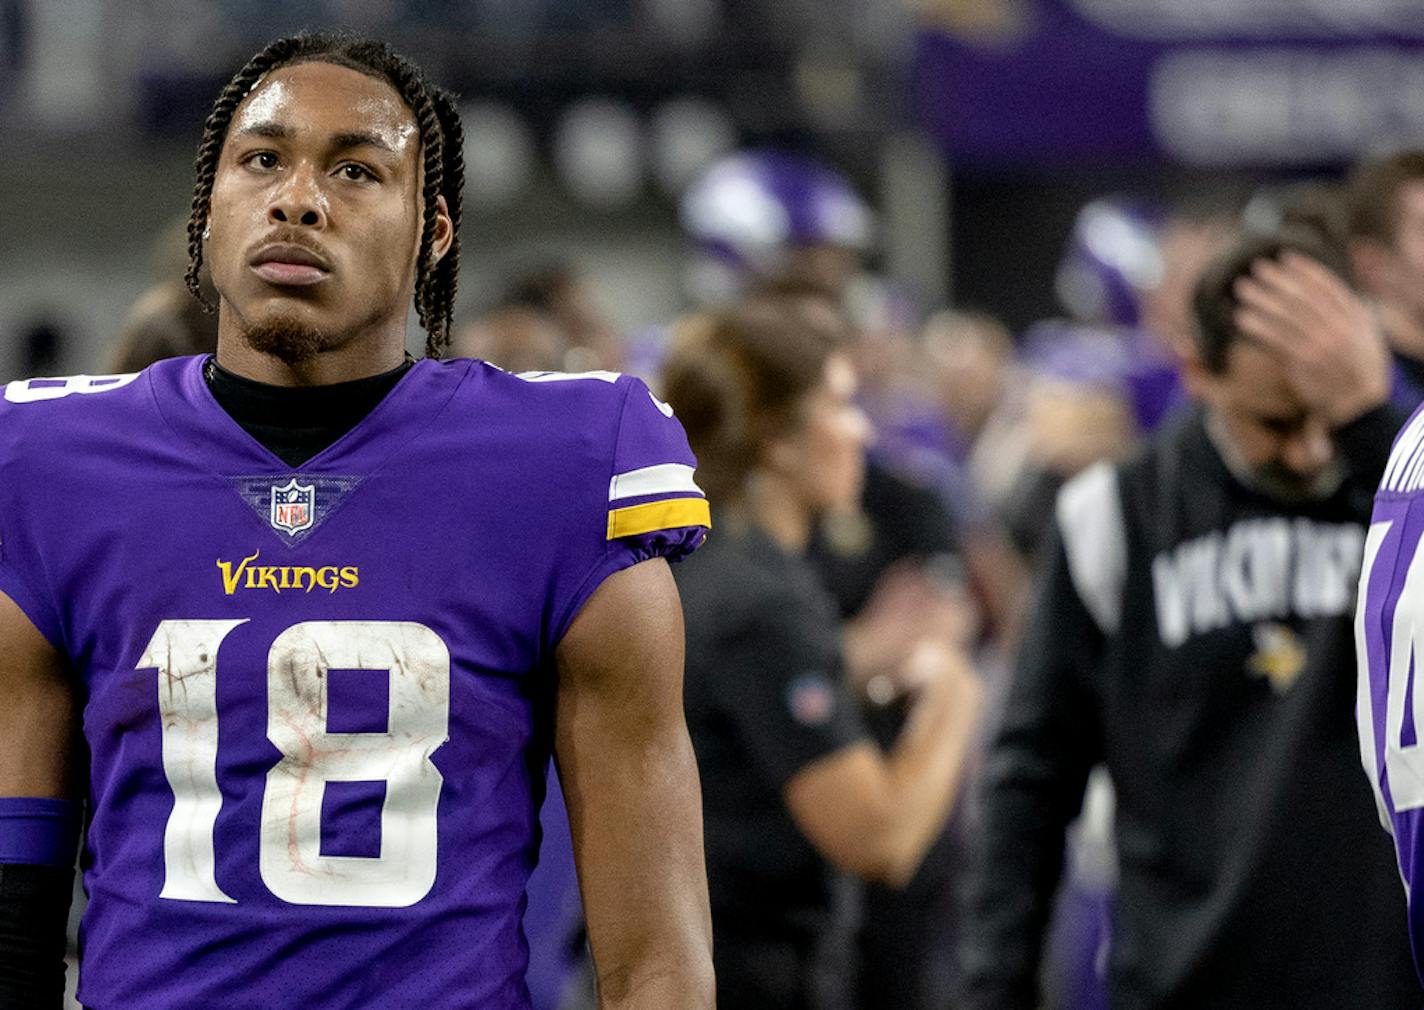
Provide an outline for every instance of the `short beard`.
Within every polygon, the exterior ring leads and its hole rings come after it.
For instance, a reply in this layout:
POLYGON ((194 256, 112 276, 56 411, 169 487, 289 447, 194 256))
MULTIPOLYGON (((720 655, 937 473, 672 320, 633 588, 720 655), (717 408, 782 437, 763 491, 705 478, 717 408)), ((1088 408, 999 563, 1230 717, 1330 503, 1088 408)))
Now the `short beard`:
POLYGON ((1309 475, 1301 475, 1276 461, 1253 465, 1242 459, 1218 414, 1208 408, 1205 418, 1205 426, 1208 436, 1226 467, 1243 486, 1286 506, 1296 506, 1325 500, 1333 496, 1346 482, 1347 468, 1338 455, 1317 471, 1309 475))
POLYGON ((1342 460, 1337 457, 1320 470, 1310 475, 1301 475, 1278 463, 1269 463, 1253 468, 1249 485, 1272 499, 1287 505, 1291 505, 1322 501, 1334 495, 1344 483, 1346 478, 1346 469, 1342 460))
POLYGON ((306 325, 292 315, 275 317, 253 325, 244 331, 243 338, 255 351, 275 357, 289 366, 307 362, 334 345, 327 333, 319 329, 306 325))

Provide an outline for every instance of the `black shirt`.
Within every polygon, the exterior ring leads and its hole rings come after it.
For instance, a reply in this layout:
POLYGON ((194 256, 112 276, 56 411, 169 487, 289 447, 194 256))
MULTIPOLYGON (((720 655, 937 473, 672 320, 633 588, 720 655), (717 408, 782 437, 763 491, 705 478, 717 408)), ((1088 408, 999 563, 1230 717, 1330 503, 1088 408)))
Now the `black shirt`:
POLYGON ((1354 465, 1353 477, 1329 499, 1288 508, 1245 487, 1228 471, 1195 411, 1154 435, 1140 455, 1121 465, 1091 469, 1065 488, 1003 717, 984 767, 983 812, 964 949, 974 1008, 1033 1006, 1040 943, 1063 856, 1064 827, 1079 809, 1089 768, 1105 762, 1117 790, 1115 837, 1120 869, 1108 973, 1113 1008, 1416 1008, 1423 1002, 1408 953, 1403 890, 1361 766, 1354 724, 1353 597, 1370 505, 1397 420, 1383 408, 1338 433, 1343 458, 1354 465))
POLYGON ((808 550, 808 558, 835 601, 843 618, 856 615, 871 597, 880 577, 896 562, 908 559, 920 562, 958 564, 953 523, 942 501, 931 489, 902 477, 880 464, 871 461, 867 467, 859 511, 855 514, 831 516, 818 526, 808 550))
POLYGON ((209 357, 204 370, 205 379, 217 403, 256 440, 290 467, 300 466, 352 429, 390 392, 414 363, 409 358, 395 369, 374 376, 342 383, 305 387, 286 387, 259 382, 234 374, 209 357))
POLYGON ((837 619, 832 603, 803 559, 784 552, 762 531, 724 518, 718 531, 698 553, 673 569, 686 613, 687 640, 685 701, 689 728, 699 763, 703 793, 709 885, 715 930, 779 938, 815 936, 831 924, 833 871, 795 826, 781 793, 788 780, 812 761, 864 738, 856 706, 843 680, 837 619))
MULTIPOLYGON (((961 857, 956 832, 947 827, 926 853, 912 881, 901 887, 872 883, 862 885, 856 1005, 861 1009, 886 1008, 897 1010, 941 1010, 947 1004, 953 975, 954 896, 961 857)), ((859 509, 855 514, 830 516, 819 525, 807 556, 846 619, 862 611, 888 569, 905 563, 923 566, 926 573, 950 584, 961 584, 965 576, 956 545, 953 519, 937 492, 873 460, 868 465, 859 509)), ((894 747, 911 707, 909 699, 901 698, 886 706, 864 704, 861 709, 869 733, 887 753, 894 747)))

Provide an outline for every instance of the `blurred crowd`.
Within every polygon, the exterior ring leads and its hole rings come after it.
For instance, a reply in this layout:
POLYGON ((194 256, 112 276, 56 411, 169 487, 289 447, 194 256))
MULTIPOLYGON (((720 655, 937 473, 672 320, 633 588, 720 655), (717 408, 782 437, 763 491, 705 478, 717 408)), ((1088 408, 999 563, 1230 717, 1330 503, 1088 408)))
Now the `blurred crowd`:
MULTIPOLYGON (((1061 547, 1064 492, 1078 476, 1133 459, 1200 406, 1230 422, 1235 340, 1272 350, 1295 414, 1256 410, 1268 446, 1235 428, 1216 444, 1230 474, 1292 516, 1339 463, 1355 413, 1319 389, 1357 388, 1360 408, 1387 399, 1406 412, 1424 400, 1424 151, 1363 162, 1348 178, 1261 191, 1243 205, 1158 205, 1128 194, 1105 194, 1082 208, 1064 245, 1055 285, 1062 313, 1017 333, 974 305, 927 305, 876 274, 876 211, 832 168, 796 154, 750 150, 720 161, 683 196, 688 314, 620 333, 580 263, 551 259, 511 274, 499 295, 461 320, 453 350, 516 371, 637 371, 687 428, 714 511, 710 545, 677 571, 687 613, 687 717, 702 767, 721 1006, 894 1009, 1029 1005, 990 991, 972 934, 992 918, 973 875, 1029 872, 975 853, 1012 777, 992 773, 1010 727, 1023 649, 1099 616, 1079 582, 1089 616, 1049 614, 1048 559, 1061 547), (1204 322, 1220 311, 1205 281, 1246 248, 1245 267, 1216 292, 1229 300, 1222 345, 1203 342, 1204 322)), ((1025 912, 1029 973, 1051 1007, 1105 1007, 1119 877, 1112 761, 1102 752, 1062 814, 1072 828, 1047 832, 1052 866, 1033 869, 1035 889, 1056 897, 1054 913, 1025 912)), ((541 870, 530 890, 531 989, 540 1008, 590 1006, 567 825, 551 789, 541 870)), ((217 325, 184 290, 180 265, 134 304, 101 371, 132 372, 161 357, 213 352, 217 325)), ((38 322, 26 340, 26 368, 45 369, 55 335, 38 322)), ((1333 674, 1345 685, 1335 718, 1349 720, 1355 670, 1347 647, 1333 674)), ((1183 507, 1190 512, 1198 486, 1187 481, 1183 507)), ((1314 881, 1297 880, 1304 909, 1314 881)), ((1131 594, 1116 602, 1125 627, 1131 594)))
MULTIPOLYGON (((1124 1005, 1303 1005, 1281 988, 1274 999, 1202 987, 1192 973, 1228 978, 1244 964, 1279 965, 1282 947, 1308 960, 1363 925, 1380 937, 1374 958, 1346 949, 1368 978, 1353 989, 1361 1006, 1397 1006, 1417 989, 1404 955, 1401 893, 1376 890, 1390 854, 1368 811, 1350 720, 1354 667, 1348 653, 1322 651, 1321 726, 1283 745, 1276 730, 1240 721, 1296 762, 1345 776, 1351 839, 1313 869, 1330 878, 1312 908, 1311 881, 1282 870, 1314 925, 1278 941, 1240 935, 1233 904, 1269 920, 1268 895, 1237 880, 1200 882, 1221 921, 1181 943, 1206 952, 1177 978, 1168 951, 1132 952, 1178 1001, 1131 1000, 1132 980, 1110 983, 1121 826, 1107 752, 1067 796, 1061 821, 1005 832, 1022 737, 1038 731, 1036 758, 1072 768, 1086 748, 1052 733, 1116 734, 1087 724, 1025 729, 1013 711, 1049 701, 1014 698, 1052 638, 1075 639, 1086 615, 1057 612, 1051 584, 1029 603, 1032 574, 1049 583, 1063 491, 1077 476, 1136 457, 1204 413, 1232 430, 1212 442, 1226 469, 1188 475, 1164 511, 1216 510, 1214 483, 1247 488, 1246 517, 1314 515, 1353 465, 1366 494, 1374 489, 1368 463, 1387 450, 1394 425, 1422 400, 1424 155, 1412 152, 1362 163, 1348 179, 1264 190, 1244 205, 1154 205, 1128 195, 1106 195, 1082 208, 1064 247, 1055 287, 1063 312, 1017 334, 973 306, 924 306, 874 273, 874 210, 822 164, 756 151, 717 164, 683 200, 693 307, 684 319, 619 338, 598 321, 597 297, 568 265, 514 278, 505 297, 461 331, 461 350, 517 369, 637 369, 667 398, 688 429, 718 526, 706 554, 678 572, 688 612, 688 719, 702 764, 720 993, 727 1007, 1106 1006, 1113 987, 1124 1005), (1363 923, 1330 898, 1340 887, 1374 894, 1363 923), (1028 906, 1004 933, 999 909, 1054 896, 1056 912, 1028 906), (1345 429, 1378 419, 1356 456, 1345 429), (1237 343, 1272 350, 1270 365, 1257 369, 1237 343), (1047 865, 1013 865, 1037 846, 1047 865), (1229 941, 1237 968, 1218 963, 1229 941), (1250 399, 1274 383, 1278 400, 1250 399)), ((1277 799, 1304 784, 1247 762, 1234 770, 1245 792, 1195 811, 1183 785, 1184 816, 1267 821, 1280 815, 1277 799)), ((1319 627, 1253 624, 1249 665, 1274 671, 1278 687, 1301 675, 1295 633, 1345 640, 1350 619, 1341 606, 1319 627)), ((1251 842, 1227 831, 1216 869, 1249 878, 1230 852, 1251 842)), ((1291 827, 1331 847, 1329 829, 1304 820, 1291 827)), ((1169 444, 1166 466, 1188 469, 1200 461, 1169 444)), ((1193 748, 1230 731, 1206 725, 1193 748)), ((1146 668, 1164 659, 1144 652, 1127 660, 1146 668)), ((1149 794, 1171 788, 1147 772, 1149 794)))

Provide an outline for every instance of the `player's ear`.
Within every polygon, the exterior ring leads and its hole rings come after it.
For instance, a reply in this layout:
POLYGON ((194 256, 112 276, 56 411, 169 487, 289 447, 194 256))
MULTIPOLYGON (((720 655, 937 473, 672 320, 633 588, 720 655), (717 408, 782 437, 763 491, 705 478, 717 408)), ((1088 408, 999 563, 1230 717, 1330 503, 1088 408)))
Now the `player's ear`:
POLYGON ((449 212, 448 204, 444 196, 437 196, 437 208, 435 232, 432 243, 431 254, 432 263, 439 262, 449 250, 454 240, 454 228, 449 212))

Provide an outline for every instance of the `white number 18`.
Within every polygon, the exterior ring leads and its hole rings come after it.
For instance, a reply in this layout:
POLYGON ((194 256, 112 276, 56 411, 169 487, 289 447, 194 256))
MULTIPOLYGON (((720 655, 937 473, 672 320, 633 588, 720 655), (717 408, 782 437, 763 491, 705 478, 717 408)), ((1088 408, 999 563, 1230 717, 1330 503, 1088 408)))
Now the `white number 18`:
MULTIPOLYGON (((270 647, 267 663, 267 736, 283 757, 265 776, 258 867, 264 885, 282 901, 305 905, 404 907, 421 900, 433 886, 437 863, 437 810, 443 779, 430 757, 448 739, 450 662, 447 646, 430 628, 411 622, 322 621, 298 623, 281 633, 270 647), (326 783, 334 781, 385 781, 386 788, 380 823, 381 855, 369 857, 321 854, 321 812, 326 783), (328 732, 329 670, 388 670, 388 719, 386 732, 328 732)), ((218 752, 217 653, 225 637, 246 620, 171 620, 160 623, 136 667, 157 668, 164 771, 176 800, 164 833, 165 879, 161 898, 233 903, 216 882, 214 829, 222 801, 216 774, 218 752)))

